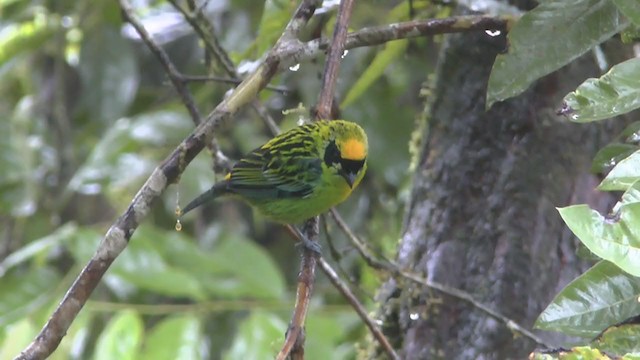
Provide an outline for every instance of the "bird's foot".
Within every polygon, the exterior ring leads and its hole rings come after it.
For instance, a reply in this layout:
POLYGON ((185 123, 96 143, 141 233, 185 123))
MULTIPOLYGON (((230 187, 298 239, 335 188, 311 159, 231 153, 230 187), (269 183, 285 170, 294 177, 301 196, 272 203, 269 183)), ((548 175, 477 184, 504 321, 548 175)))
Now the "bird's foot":
POLYGON ((315 255, 319 256, 322 255, 321 252, 322 248, 320 244, 316 241, 312 241, 305 236, 301 236, 301 241, 296 244, 296 246, 309 251, 315 255))
POLYGON ((300 241, 296 245, 296 247, 300 247, 304 250, 310 251, 314 255, 321 256, 321 245, 316 241, 311 240, 306 236, 295 226, 291 225, 289 227, 297 236, 300 241))

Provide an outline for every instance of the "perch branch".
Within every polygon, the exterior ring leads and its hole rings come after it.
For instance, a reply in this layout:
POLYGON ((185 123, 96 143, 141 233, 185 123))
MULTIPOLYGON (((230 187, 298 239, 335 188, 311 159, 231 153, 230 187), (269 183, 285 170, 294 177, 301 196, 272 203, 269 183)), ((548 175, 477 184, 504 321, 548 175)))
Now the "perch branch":
MULTIPOLYGON (((305 247, 302 253, 301 268, 298 278, 298 289, 294 314, 289 326, 283 347, 278 355, 277 359, 283 359, 290 354, 295 358, 301 357, 304 353, 304 321, 308 307, 310 296, 305 297, 299 296, 311 294, 315 277, 315 268, 320 255, 305 247)), ((336 81, 340 66, 341 56, 344 50, 344 44, 347 33, 348 25, 353 7, 353 0, 343 0, 340 4, 337 15, 337 19, 332 39, 329 48, 322 79, 322 86, 314 116, 315 119, 333 119, 331 112, 336 81)), ((310 241, 317 242, 319 223, 319 218, 317 216, 308 220, 305 225, 305 232, 301 235, 301 239, 305 237, 310 241)), ((290 36, 298 38, 300 27, 296 32, 292 32, 290 36)))
MULTIPOLYGON (((350 289, 349 286, 342 281, 334 269, 321 256, 316 260, 321 269, 329 279, 336 289, 338 289, 356 312, 367 327, 373 336, 380 344, 387 354, 392 359, 399 359, 386 337, 368 314, 365 308, 359 301, 350 289)), ((299 243, 304 235, 293 226, 288 225, 287 228, 291 234, 293 239, 299 243)), ((300 306, 308 306, 308 303, 304 304, 300 306)), ((291 344, 293 346, 293 339, 291 344)))

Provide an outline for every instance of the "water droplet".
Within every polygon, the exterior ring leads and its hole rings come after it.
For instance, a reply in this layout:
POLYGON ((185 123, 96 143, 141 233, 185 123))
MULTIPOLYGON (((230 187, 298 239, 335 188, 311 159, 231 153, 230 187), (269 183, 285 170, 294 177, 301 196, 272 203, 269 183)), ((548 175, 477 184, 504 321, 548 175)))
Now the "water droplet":
POLYGON ((175 212, 174 212, 177 217, 181 217, 182 215, 182 210, 178 204, 175 209, 175 212))
POLYGON ((420 317, 418 313, 411 313, 409 316, 411 320, 415 320, 414 321, 419 319, 419 317, 420 317))
POLYGON ((344 59, 348 53, 350 51, 348 50, 344 50, 343 54, 341 56, 342 59, 344 59))
POLYGON ((182 225, 180 220, 178 219, 176 222, 175 226, 175 230, 179 232, 182 230, 182 225))
POLYGON ((570 115, 571 120, 574 120, 575 121, 579 119, 579 115, 576 113, 570 115))
POLYGON ((500 30, 496 30, 488 29, 489 30, 485 30, 485 33, 490 36, 493 37, 495 37, 501 35, 502 32, 500 30))
POLYGON ((289 67, 289 71, 290 70, 294 72, 298 71, 300 67, 300 64, 299 63, 289 67))
POLYGON ((627 142, 632 143, 639 143, 640 141, 640 133, 636 133, 638 132, 634 133, 627 138, 627 142))
POLYGON ((70 28, 73 24, 73 18, 69 16, 63 16, 61 19, 61 24, 63 28, 70 28))

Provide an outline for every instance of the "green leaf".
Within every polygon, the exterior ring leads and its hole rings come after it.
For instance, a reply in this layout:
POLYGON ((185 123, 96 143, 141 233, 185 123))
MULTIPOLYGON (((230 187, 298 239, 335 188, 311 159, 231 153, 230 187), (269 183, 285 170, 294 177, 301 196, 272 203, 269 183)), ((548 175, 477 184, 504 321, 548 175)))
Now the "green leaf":
POLYGON ((111 122, 123 116, 134 99, 139 84, 139 72, 136 57, 133 49, 129 42, 121 36, 120 32, 115 28, 106 26, 87 33, 88 38, 82 41, 79 68, 83 85, 86 90, 82 98, 86 101, 86 107, 91 116, 99 120, 111 122))
POLYGON ((39 13, 33 20, 16 24, 9 24, 3 27, 0 37, 0 66, 19 55, 39 48, 61 28, 61 22, 58 16, 49 14, 39 13))
POLYGON ((171 111, 160 111, 140 115, 132 118, 123 118, 116 121, 102 137, 80 169, 75 173, 68 186, 70 190, 88 194, 100 193, 105 188, 114 193, 118 191, 129 190, 134 191, 148 176, 155 167, 158 160, 165 155, 164 147, 174 147, 190 130, 191 124, 185 114, 171 111), (151 152, 157 148, 161 148, 162 152, 151 152))
POLYGON ((0 264, 0 278, 11 268, 29 259, 48 250, 52 247, 58 245, 72 237, 77 232, 77 226, 70 223, 68 223, 56 229, 51 235, 35 240, 29 243, 25 246, 9 254, 0 264))
POLYGON ((595 337, 608 326, 622 321, 640 312, 640 305, 637 300, 640 295, 640 283, 636 277, 630 275, 608 261, 601 261, 566 286, 552 301, 536 320, 535 327, 544 330, 562 332, 573 336, 590 337, 595 337))
POLYGON ((285 280, 280 270, 268 253, 249 239, 234 236, 223 240, 220 245, 209 251, 205 251, 180 233, 173 231, 159 231, 143 225, 136 233, 135 239, 141 239, 141 242, 154 249, 169 266, 184 272, 198 282, 200 289, 214 296, 229 298, 282 299, 286 291, 285 280), (243 266, 238 266, 238 261, 242 262, 243 266))
POLYGON ((613 2, 624 15, 632 22, 636 25, 640 27, 640 5, 637 0, 612 0, 613 2))
POLYGON ((212 279, 206 282, 205 286, 212 292, 220 296, 245 297, 250 297, 258 299, 282 299, 286 292, 285 281, 280 270, 266 251, 249 239, 233 238, 225 241, 213 251, 210 257, 210 262, 218 275, 218 279, 212 279))
POLYGON ((518 21, 508 35, 509 49, 507 54, 499 54, 496 58, 488 84, 487 99, 487 107, 491 107, 495 102, 504 100, 522 93, 536 80, 562 67, 623 29, 627 26, 627 21, 623 19, 615 5, 608 0, 547 0, 527 13, 518 21))
POLYGON ((264 7, 258 31, 258 35, 254 43, 251 48, 255 49, 255 56, 260 57, 267 49, 271 48, 282 33, 292 14, 296 7, 296 3, 286 0, 266 0, 264 3, 264 7))
POLYGON ((562 218, 571 230, 589 250, 604 259, 610 261, 634 276, 640 275, 640 203, 622 204, 614 217, 606 219, 596 211, 591 209, 586 205, 577 205, 558 209, 562 218))
POLYGON ((614 210, 618 207, 623 205, 636 203, 640 203, 640 181, 638 181, 628 188, 626 192, 622 195, 621 200, 616 206, 614 210))
POLYGON ((396 41, 388 42, 383 50, 377 53, 371 63, 350 89, 341 105, 342 108, 346 107, 356 100, 369 89, 374 82, 383 75, 386 68, 395 60, 405 52, 409 42, 406 40, 396 41))
POLYGON ((46 144, 45 139, 35 134, 33 129, 37 120, 37 104, 33 97, 25 96, 18 101, 11 116, 8 121, 0 121, 0 133, 6 135, 0 137, 0 169, 0 213, 18 217, 31 216, 37 209, 37 198, 41 175, 37 173, 47 169, 46 164, 41 164, 39 156, 46 144))
POLYGON ((110 360, 114 359, 125 360, 135 360, 139 358, 138 353, 144 333, 144 327, 142 319, 138 313, 130 310, 119 312, 111 319, 98 339, 95 352, 94 360, 110 360))
POLYGON ((309 313, 305 324, 306 333, 308 334, 305 347, 305 355, 311 359, 351 359, 356 358, 356 349, 346 336, 349 332, 359 328, 362 325, 359 318, 352 312, 347 311, 343 312, 332 312, 330 317, 325 314, 309 313))
POLYGON ((629 144, 616 143, 612 143, 599 150, 597 154, 596 154, 592 163, 591 171, 594 173, 606 173, 612 169, 617 164, 635 152, 639 150, 638 146, 629 144))
POLYGON ((638 340, 640 337, 640 326, 636 323, 629 323, 610 327, 603 332, 596 340, 591 342, 591 347, 596 348, 606 353, 610 356, 613 355, 622 356, 629 353, 640 353, 640 344, 638 340))
MULTIPOLYGON (((193 274, 173 265, 169 261, 158 248, 158 243, 167 239, 167 232, 157 231, 150 231, 148 227, 140 227, 126 249, 115 261, 110 271, 110 276, 116 276, 119 280, 123 280, 140 288, 171 296, 192 298, 196 300, 205 300, 206 296, 203 287, 193 274)), ((115 284, 114 291, 118 290, 115 284)))
POLYGON ((569 93, 565 98, 562 113, 567 114, 572 121, 579 122, 586 122, 610 118, 619 115, 624 114, 640 107, 640 59, 634 58, 613 66, 606 74, 599 78, 588 79, 573 92, 569 93))
POLYGON ((628 188, 640 178, 640 150, 633 153, 619 162, 611 171, 599 185, 598 189, 605 191, 624 190, 628 188))
POLYGON ((26 274, 15 271, 11 271, 1 277, 0 286, 0 326, 13 322, 35 311, 48 304, 52 297, 56 295, 52 290, 52 286, 58 283, 60 279, 58 275, 54 269, 49 267, 38 267, 28 271, 26 274))
POLYGON ((23 318, 17 322, 4 327, 4 331, 6 336, 2 342, 0 342, 0 360, 7 360, 12 359, 24 349, 34 338, 37 334, 38 330, 30 321, 28 318, 23 318))
POLYGON ((253 311, 250 316, 241 323, 239 330, 229 350, 224 354, 223 359, 229 360, 234 359, 245 359, 262 360, 273 359, 274 355, 278 353, 279 347, 284 339, 284 335, 287 328, 287 324, 279 318, 271 314, 260 311, 253 311))
POLYGON ((199 319, 194 315, 186 315, 167 318, 162 321, 155 326, 148 335, 144 344, 144 348, 141 359, 156 360, 171 360, 175 359, 188 360, 192 359, 194 360, 202 358, 199 353, 202 343, 202 325, 199 319))

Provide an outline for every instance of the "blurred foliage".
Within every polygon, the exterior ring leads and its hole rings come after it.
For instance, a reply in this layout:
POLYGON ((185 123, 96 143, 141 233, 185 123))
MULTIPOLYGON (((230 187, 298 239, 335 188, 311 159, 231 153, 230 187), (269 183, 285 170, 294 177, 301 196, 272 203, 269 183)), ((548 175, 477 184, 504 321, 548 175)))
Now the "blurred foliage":
MULTIPOLYGON (((93 2, 0 0, 0 112, 6 115, 0 125, 0 222, 0 359, 10 359, 33 339, 84 264, 95 251, 110 224, 124 210, 148 175, 195 126, 157 61, 130 26, 123 23, 117 1, 99 0, 93 2)), ((205 150, 187 169, 179 185, 171 188, 114 263, 51 359, 271 359, 282 343, 295 296, 295 279, 299 264, 297 251, 284 231, 234 201, 214 203, 199 215, 186 218, 183 232, 175 232, 175 207, 208 188, 220 174, 212 173, 212 158, 205 150)), ((408 184, 408 144, 416 113, 422 104, 417 92, 436 59, 426 39, 390 43, 387 47, 354 49, 345 56, 336 95, 339 102, 346 97, 342 117, 360 123, 370 135, 370 171, 356 194, 339 209, 352 227, 376 250, 391 257, 398 237, 408 184)), ((209 1, 203 11, 214 25, 216 35, 241 73, 255 64, 277 39, 296 5, 295 1, 270 0, 264 1, 209 1)), ((307 326, 307 354, 309 358, 353 358, 366 332, 356 315, 323 276, 319 275, 307 326)), ((132 1, 147 30, 166 51, 181 73, 192 75, 219 75, 190 27, 167 1, 132 1)), ((278 76, 273 83, 288 88, 286 94, 264 90, 260 98, 283 129, 295 126, 301 114, 283 115, 285 109, 312 106, 317 99, 322 69, 322 58, 302 63, 299 68, 278 76)), ((381 278, 366 267, 330 219, 322 239, 329 239, 338 251, 334 262, 359 291, 368 307, 374 309, 372 298, 381 278)), ((256 113, 246 110, 222 128, 217 138, 225 154, 235 159, 271 137, 256 113)), ((358 4, 351 26, 355 28, 405 20, 409 15, 408 1, 376 2, 358 4)), ((208 113, 230 88, 227 83, 195 82, 189 84, 201 113, 208 113)), ((328 7, 322 33, 331 34, 336 9, 328 7)), ((419 17, 426 7, 417 7, 419 17)))

